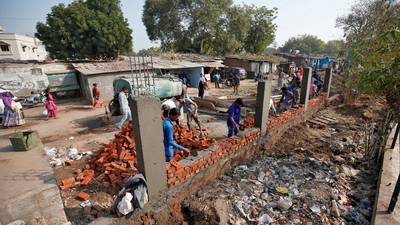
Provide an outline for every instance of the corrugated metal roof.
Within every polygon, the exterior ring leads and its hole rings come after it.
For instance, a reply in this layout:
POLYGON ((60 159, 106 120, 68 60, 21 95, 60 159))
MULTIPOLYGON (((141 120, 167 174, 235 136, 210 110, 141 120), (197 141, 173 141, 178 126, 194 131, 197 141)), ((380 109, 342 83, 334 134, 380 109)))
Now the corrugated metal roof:
POLYGON ((253 61, 263 61, 267 62, 278 63, 287 61, 286 59, 273 55, 260 55, 248 54, 245 54, 241 55, 228 55, 224 58, 231 58, 248 60, 253 61))
MULTIPOLYGON (((125 72, 130 71, 131 69, 129 62, 126 58, 125 60, 114 61, 104 62, 96 62, 76 63, 72 63, 72 64, 76 70, 85 75, 89 75, 106 73, 125 72)), ((185 60, 179 59, 168 59, 161 57, 153 57, 153 68, 156 69, 170 69, 168 70, 179 69, 191 68, 202 67, 225 67, 220 61, 200 62, 193 62, 185 60)), ((139 70, 139 66, 135 68, 133 61, 132 69, 135 70, 139 70)))

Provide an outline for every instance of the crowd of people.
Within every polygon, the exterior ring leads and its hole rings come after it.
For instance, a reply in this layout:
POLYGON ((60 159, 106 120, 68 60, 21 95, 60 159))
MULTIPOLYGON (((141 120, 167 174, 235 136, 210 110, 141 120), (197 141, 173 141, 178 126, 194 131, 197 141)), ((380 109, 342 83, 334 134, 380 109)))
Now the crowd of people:
MULTIPOLYGON (((25 118, 22 104, 22 100, 17 97, 13 95, 11 91, 0 89, 0 100, 2 104, 3 111, 2 113, 1 124, 3 128, 6 128, 18 126, 25 124, 25 118)), ((30 102, 34 102, 38 103, 38 102, 43 94, 43 99, 41 99, 45 109, 43 113, 46 115, 46 119, 56 118, 57 114, 57 106, 55 103, 54 98, 51 92, 49 87, 41 94, 36 93, 31 91, 31 96, 26 97, 25 101, 29 103, 30 102)))
MULTIPOLYGON (((291 67, 289 69, 289 74, 285 74, 281 68, 278 78, 278 88, 280 88, 281 93, 281 97, 279 101, 279 106, 277 112, 279 114, 296 106, 300 101, 300 94, 302 82, 303 75, 304 71, 303 66, 297 67, 299 68, 291 67)), ((310 88, 309 93, 309 99, 317 97, 320 93, 323 86, 323 82, 320 76, 317 71, 318 70, 313 69, 310 88)))

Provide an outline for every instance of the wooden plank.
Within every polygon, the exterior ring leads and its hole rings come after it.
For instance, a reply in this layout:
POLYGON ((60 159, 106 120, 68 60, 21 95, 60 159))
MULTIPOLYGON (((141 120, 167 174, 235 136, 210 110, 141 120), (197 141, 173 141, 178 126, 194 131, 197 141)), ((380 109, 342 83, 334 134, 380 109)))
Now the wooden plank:
POLYGON ((322 115, 318 115, 318 117, 325 119, 332 122, 337 123, 337 120, 334 118, 329 117, 322 115))
POLYGON ((318 117, 314 118, 313 119, 315 120, 325 124, 332 124, 332 122, 318 117))
POLYGON ((316 121, 312 119, 310 120, 306 121, 320 126, 326 127, 327 124, 319 122, 320 121, 316 121))

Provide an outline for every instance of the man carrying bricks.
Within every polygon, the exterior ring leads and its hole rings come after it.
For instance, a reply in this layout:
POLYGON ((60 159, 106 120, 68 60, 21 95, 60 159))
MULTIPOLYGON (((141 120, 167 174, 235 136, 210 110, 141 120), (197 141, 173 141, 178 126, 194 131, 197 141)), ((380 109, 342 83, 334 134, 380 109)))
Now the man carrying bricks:
POLYGON ((237 135, 239 131, 239 125, 241 113, 241 107, 243 107, 244 106, 243 101, 241 98, 237 98, 233 104, 229 107, 228 114, 227 124, 228 128, 228 138, 233 136, 233 134, 237 135))
POLYGON ((173 137, 174 131, 174 127, 172 121, 176 121, 179 117, 179 113, 177 109, 175 108, 174 108, 169 111, 169 116, 164 120, 163 125, 163 136, 164 136, 163 140, 166 159, 166 162, 168 162, 173 158, 174 154, 174 148, 180 151, 184 151, 186 153, 190 153, 190 150, 180 145, 175 142, 173 137))

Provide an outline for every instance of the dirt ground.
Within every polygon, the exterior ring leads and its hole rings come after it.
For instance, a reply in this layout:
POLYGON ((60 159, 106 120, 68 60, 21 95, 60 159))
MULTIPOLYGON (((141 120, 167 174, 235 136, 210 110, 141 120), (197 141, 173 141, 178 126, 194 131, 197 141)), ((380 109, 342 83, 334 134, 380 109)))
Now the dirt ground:
MULTIPOLYGON (((46 120, 42 114, 43 108, 40 106, 24 110, 26 118, 26 124, 20 127, 0 130, 0 148, 7 151, 11 151, 7 138, 15 132, 31 129, 37 130, 43 143, 47 148, 68 149, 72 147, 76 148, 80 152, 85 152, 90 151, 94 154, 103 147, 101 143, 107 142, 112 139, 117 131, 114 125, 118 118, 114 117, 110 119, 106 117, 104 108, 91 109, 82 99, 71 99, 57 102, 59 107, 59 113, 57 119, 46 120)), ((74 224, 86 224, 92 221, 97 217, 109 215, 108 207, 112 204, 114 195, 119 191, 113 188, 104 188, 95 182, 91 182, 88 186, 63 190, 62 189, 61 194, 68 219, 74 224), (83 202, 75 198, 79 191, 83 191, 90 194, 95 206, 106 209, 103 214, 96 215, 85 213, 84 209, 78 205, 83 202)), ((203 125, 208 128, 209 137, 216 139, 224 138, 226 135, 226 119, 224 116, 211 114, 200 114, 200 120, 203 125)), ((54 169, 55 175, 58 182, 66 178, 73 176, 76 170, 84 168, 90 156, 85 156, 81 160, 73 161, 71 165, 67 166, 56 166, 54 169)), ((256 93, 257 83, 252 80, 242 80, 239 92, 239 96, 244 96, 256 93)), ((206 96, 213 96, 218 97, 223 96, 232 97, 233 88, 215 89, 211 83, 211 88, 206 91, 206 96)), ((197 96, 197 89, 191 88, 188 91, 190 96, 197 96)), ((280 92, 273 87, 273 94, 277 94, 280 92)), ((288 141, 287 148, 292 147, 288 141)), ((272 87, 276 86, 275 80, 272 87)), ((218 203, 223 205, 226 203, 218 203)))
MULTIPOLYGON (((94 154, 102 148, 101 144, 109 141, 114 138, 114 135, 117 131, 114 124, 120 118, 116 117, 108 118, 105 114, 105 108, 98 108, 94 110, 89 107, 80 99, 72 99, 64 101, 58 102, 59 109, 58 118, 48 120, 42 115, 43 107, 41 106, 30 108, 24 110, 26 120, 26 124, 20 127, 1 130, 0 138, 8 145, 3 148, 11 148, 8 144, 8 137, 15 132, 32 129, 37 130, 46 149, 54 148, 68 151, 71 147, 75 148, 80 152, 85 152, 90 151, 94 154)), ((107 209, 113 202, 114 195, 120 190, 111 187, 106 189, 94 181, 88 186, 69 189, 60 191, 68 219, 75 224, 86 224, 103 215, 86 215, 84 211, 80 206, 82 201, 75 198, 78 192, 83 191, 89 194, 95 206, 107 209)), ((200 117, 201 124, 209 130, 208 134, 210 138, 219 139, 225 137, 227 132, 225 116, 214 114, 201 114, 200 117)), ((85 168, 86 162, 92 157, 88 156, 84 156, 81 160, 73 161, 71 165, 59 166, 54 167, 54 172, 58 183, 67 178, 75 175, 75 170, 85 168)), ((104 216, 110 213, 106 210, 104 216)), ((187 123, 184 118, 183 123, 187 123)))
POLYGON ((377 168, 376 160, 368 149, 368 131, 383 119, 384 104, 381 100, 367 97, 353 104, 330 107, 318 113, 312 121, 293 128, 270 150, 256 155, 228 172, 217 180, 207 185, 182 203, 185 222, 189 224, 369 224, 376 190, 377 168), (336 122, 325 124, 317 123, 324 117, 336 122), (333 204, 337 207, 335 212, 333 204))

